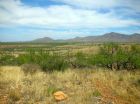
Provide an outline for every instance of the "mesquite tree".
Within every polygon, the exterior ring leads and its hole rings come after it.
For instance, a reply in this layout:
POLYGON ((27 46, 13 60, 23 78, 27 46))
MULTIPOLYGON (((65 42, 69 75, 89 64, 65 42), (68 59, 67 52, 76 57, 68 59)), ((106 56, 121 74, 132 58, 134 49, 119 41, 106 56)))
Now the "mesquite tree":
POLYGON ((92 64, 99 66, 108 68, 114 70, 114 69, 117 70, 126 69, 131 70, 140 68, 140 48, 136 45, 132 45, 125 47, 124 47, 121 45, 120 45, 113 43, 107 43, 109 44, 105 44, 100 48, 100 52, 97 54, 93 56, 93 59, 92 64))

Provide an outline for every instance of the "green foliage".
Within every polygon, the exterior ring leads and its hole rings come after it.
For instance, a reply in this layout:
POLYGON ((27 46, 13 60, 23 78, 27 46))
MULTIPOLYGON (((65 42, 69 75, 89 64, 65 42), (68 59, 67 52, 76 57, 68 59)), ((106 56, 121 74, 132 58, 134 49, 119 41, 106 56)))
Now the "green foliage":
POLYGON ((59 91, 57 90, 59 89, 54 86, 49 86, 47 90, 47 96, 51 96, 54 92, 59 91))
POLYGON ((80 52, 76 53, 77 54, 73 57, 72 66, 75 68, 83 68, 91 66, 88 64, 88 56, 85 54, 81 52, 80 52))
POLYGON ((51 72, 55 70, 62 71, 64 71, 67 67, 67 63, 64 59, 64 57, 58 54, 52 53, 52 54, 41 50, 35 53, 34 51, 30 51, 29 53, 24 55, 20 55, 18 58, 19 64, 31 63, 35 64, 40 65, 41 69, 44 71, 49 71, 51 72))
MULTIPOLYGON (((95 54, 86 54, 82 52, 79 52, 75 54, 74 53, 72 54, 69 52, 65 54, 59 53, 55 53, 52 51, 45 51, 38 48, 38 49, 31 48, 27 48, 25 54, 21 54, 17 57, 14 56, 7 53, 0 53, 0 65, 19 65, 28 64, 39 65, 43 71, 50 72, 54 71, 55 70, 59 71, 63 71, 68 68, 66 67, 81 68, 88 68, 94 66, 96 66, 108 68, 112 70, 120 70, 125 69, 129 70, 140 69, 140 46, 136 45, 131 45, 125 46, 114 43, 106 43, 108 44, 100 45, 100 48, 99 53, 95 54)), ((32 69, 30 68, 29 68, 30 70, 32 69)))
POLYGON ((5 54, 0 54, 0 65, 16 65, 17 64, 17 60, 16 59, 13 55, 5 54))
POLYGON ((52 54, 54 55, 49 55, 49 56, 45 58, 47 59, 42 60, 41 63, 39 63, 43 70, 46 71, 51 71, 51 72, 55 70, 60 71, 64 71, 67 67, 68 66, 66 60, 65 62, 64 57, 57 54, 52 54))
POLYGON ((90 62, 94 65, 95 65, 108 68, 117 70, 126 69, 133 70, 131 69, 136 69, 140 68, 140 49, 137 47, 133 45, 132 47, 131 45, 131 50, 126 49, 122 47, 121 46, 116 44, 111 43, 109 44, 104 44, 103 48, 102 46, 99 53, 95 55, 93 55, 90 59, 91 61, 90 62))
POLYGON ((132 63, 130 64, 134 66, 132 67, 137 69, 140 68, 140 48, 136 46, 132 46, 131 48, 131 52, 129 56, 129 62, 132 63))

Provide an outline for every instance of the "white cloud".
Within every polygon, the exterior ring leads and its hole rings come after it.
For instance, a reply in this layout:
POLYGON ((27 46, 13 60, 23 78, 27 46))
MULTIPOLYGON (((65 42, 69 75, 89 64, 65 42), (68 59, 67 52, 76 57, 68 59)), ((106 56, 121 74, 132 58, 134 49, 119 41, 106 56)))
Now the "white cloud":
MULTIPOLYGON (((63 28, 72 29, 91 28, 106 28, 119 27, 123 27, 133 25, 140 26, 140 25, 139 21, 133 20, 134 19, 128 20, 124 20, 116 17, 113 13, 109 13, 103 14, 99 13, 95 10, 90 10, 78 8, 77 9, 67 5, 53 5, 48 7, 42 8, 44 7, 33 7, 25 5, 19 0, 1 0, 0 3, 0 26, 10 26, 8 25, 17 26, 21 26, 19 25, 28 26, 44 27, 51 28, 63 28)), ((93 0, 62 0, 61 1, 69 3, 71 1, 73 4, 82 6, 83 5, 88 5, 100 7, 101 6, 105 7, 109 7, 115 5, 116 5, 116 0, 109 0, 109 3, 105 3, 106 0, 100 1, 94 0, 97 2, 93 2, 93 0)))
POLYGON ((66 4, 75 6, 83 8, 91 9, 104 8, 119 7, 121 6, 126 7, 128 7, 138 11, 140 11, 140 5, 139 7, 140 3, 140 0, 52 0, 52 1, 65 3, 66 4))
POLYGON ((53 0, 51 1, 61 2, 66 4, 80 7, 85 8, 96 8, 107 7, 111 7, 116 5, 116 0, 53 0))

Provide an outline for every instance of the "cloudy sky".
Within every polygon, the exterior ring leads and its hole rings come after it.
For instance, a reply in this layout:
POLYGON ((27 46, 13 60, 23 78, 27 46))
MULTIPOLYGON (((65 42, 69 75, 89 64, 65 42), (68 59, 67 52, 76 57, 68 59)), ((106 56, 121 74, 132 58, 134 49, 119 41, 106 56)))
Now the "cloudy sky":
POLYGON ((140 33, 140 0, 0 0, 0 41, 21 41, 30 40, 42 37, 50 37, 56 39, 65 39, 72 38, 78 36, 100 35, 109 32, 118 32, 127 34, 136 33, 140 33))

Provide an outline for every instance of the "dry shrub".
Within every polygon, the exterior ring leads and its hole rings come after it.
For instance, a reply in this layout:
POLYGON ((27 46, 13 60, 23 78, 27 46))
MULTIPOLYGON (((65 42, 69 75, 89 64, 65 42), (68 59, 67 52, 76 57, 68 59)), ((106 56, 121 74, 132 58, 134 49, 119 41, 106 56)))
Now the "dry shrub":
POLYGON ((13 102, 19 101, 21 97, 21 94, 18 90, 14 89, 12 90, 10 90, 9 95, 9 99, 13 102))
POLYGON ((33 74, 37 72, 37 71, 41 69, 39 65, 35 64, 23 64, 21 67, 21 68, 25 74, 25 75, 29 74, 33 74))

